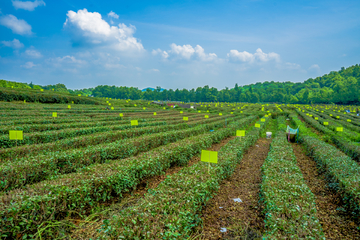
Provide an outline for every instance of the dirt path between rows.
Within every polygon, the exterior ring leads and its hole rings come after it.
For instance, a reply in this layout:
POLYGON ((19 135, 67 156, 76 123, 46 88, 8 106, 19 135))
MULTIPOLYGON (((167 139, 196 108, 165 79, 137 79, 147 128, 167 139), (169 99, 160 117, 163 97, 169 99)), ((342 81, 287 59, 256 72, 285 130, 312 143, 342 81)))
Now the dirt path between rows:
MULTIPOLYGON (((77 220, 76 224, 82 225, 72 233, 67 239, 96 239, 98 236, 97 229, 101 228, 102 220, 107 219, 111 217, 111 212, 118 212, 122 210, 135 204, 139 199, 143 197, 149 189, 153 189, 157 187, 168 176, 176 173, 182 169, 183 167, 175 165, 167 170, 164 175, 156 176, 142 180, 140 184, 137 185, 136 189, 128 193, 124 194, 122 198, 115 199, 115 201, 106 204, 109 208, 109 213, 102 215, 95 220, 90 222, 86 224, 80 224, 85 220, 77 220)), ((217 151, 231 140, 235 138, 235 136, 232 136, 223 140, 219 143, 214 144, 206 150, 217 151)), ((190 166, 201 160, 200 159, 200 155, 198 153, 196 156, 192 157, 189 161, 187 166, 190 166)))
POLYGON ((360 239, 360 233, 356 228, 359 223, 356 224, 343 210, 341 197, 338 193, 334 192, 327 188, 327 183, 324 174, 319 172, 316 166, 316 162, 306 155, 305 151, 301 145, 294 143, 292 145, 297 161, 298 168, 300 168, 308 186, 316 198, 317 216, 323 228, 327 240, 328 239, 360 239))
POLYGON ((223 181, 217 194, 214 198, 210 200, 204 208, 201 214, 203 222, 203 228, 197 227, 197 235, 204 239, 260 239, 264 230, 264 219, 261 213, 261 207, 259 204, 259 195, 262 179, 261 168, 267 156, 270 146, 271 140, 262 138, 257 141, 255 145, 250 148, 245 154, 235 170, 232 177, 223 181), (240 198, 242 202, 234 202, 235 198, 240 198), (226 228, 226 232, 220 232, 221 228, 226 228))

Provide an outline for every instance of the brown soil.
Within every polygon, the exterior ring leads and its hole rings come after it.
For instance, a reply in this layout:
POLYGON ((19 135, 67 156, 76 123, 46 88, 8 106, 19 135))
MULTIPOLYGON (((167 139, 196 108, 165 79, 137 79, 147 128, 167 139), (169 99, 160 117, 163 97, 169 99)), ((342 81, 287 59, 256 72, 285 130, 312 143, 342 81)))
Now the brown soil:
POLYGON ((301 122, 305 122, 304 118, 298 114, 297 116, 301 122))
MULTIPOLYGON (((151 177, 152 178, 145 179, 139 184, 137 185, 136 189, 128 193, 124 194, 122 198, 118 198, 111 202, 105 203, 104 206, 109 206, 109 212, 118 212, 123 209, 135 204, 139 199, 143 197, 148 190, 156 188, 168 175, 174 174, 181 170, 183 167, 175 165, 167 170, 163 175, 151 177)), ((66 238, 68 239, 90 239, 88 238, 96 239, 99 234, 95 231, 100 228, 101 228, 102 220, 107 219, 111 217, 109 213, 101 214, 95 218, 97 219, 89 222, 82 219, 71 220, 80 228, 75 229, 71 235, 66 238)), ((214 144, 206 150, 217 151, 231 140, 235 138, 235 136, 230 137, 225 139, 220 142, 221 143, 214 144)), ((200 161, 200 157, 197 153, 197 155, 193 157, 189 161, 187 166, 190 166, 199 161, 200 161)))
POLYGON ((261 167, 268 154, 271 140, 264 139, 260 139, 244 155, 241 162, 237 167, 231 178, 225 180, 221 183, 220 188, 216 196, 207 203, 202 212, 203 228, 198 228, 197 235, 204 239, 261 239, 264 227, 264 219, 261 213, 261 207, 259 203, 260 186, 262 181, 261 171, 261 167), (240 198, 242 202, 235 202, 233 198, 240 198), (221 227, 228 230, 224 233, 220 232, 221 227))
POLYGON ((318 171, 316 162, 306 155, 302 146, 298 144, 292 144, 293 149, 297 160, 298 165, 310 189, 316 198, 317 216, 323 228, 327 240, 328 239, 360 239, 360 233, 356 228, 360 224, 355 222, 343 211, 341 211, 342 207, 342 202, 341 197, 338 193, 334 192, 327 188, 327 183, 324 175, 318 171))

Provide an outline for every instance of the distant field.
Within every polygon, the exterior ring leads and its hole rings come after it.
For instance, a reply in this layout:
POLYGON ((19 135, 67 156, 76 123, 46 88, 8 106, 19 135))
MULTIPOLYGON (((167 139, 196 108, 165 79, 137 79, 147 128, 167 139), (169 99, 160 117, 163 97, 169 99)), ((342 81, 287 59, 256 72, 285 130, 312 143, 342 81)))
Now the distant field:
POLYGON ((360 118, 356 112, 357 106, 229 103, 204 103, 190 104, 195 108, 185 108, 156 105, 149 101, 92 98, 90 104, 72 103, 32 103, 21 101, 0 102, 0 235, 2 239, 172 239, 262 238, 270 239, 301 238, 323 239, 327 238, 352 239, 359 237, 360 195, 360 118), (292 128, 299 128, 298 143, 288 143, 286 129, 288 124, 292 128), (217 151, 217 163, 204 162, 202 150, 217 151), (263 157, 254 162, 250 162, 261 152, 263 157), (266 132, 272 132, 272 139, 266 139, 266 132), (239 136, 238 130, 244 130, 246 134, 239 136), (242 202, 232 201, 238 197, 242 202), (220 197, 226 193, 230 197, 220 197))

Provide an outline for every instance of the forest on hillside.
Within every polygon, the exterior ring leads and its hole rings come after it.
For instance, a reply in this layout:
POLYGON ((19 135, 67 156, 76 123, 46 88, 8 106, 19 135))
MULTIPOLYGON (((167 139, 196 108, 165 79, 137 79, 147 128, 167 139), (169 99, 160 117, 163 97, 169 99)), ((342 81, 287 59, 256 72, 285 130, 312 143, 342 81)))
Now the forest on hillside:
POLYGON ((347 68, 342 67, 340 71, 333 71, 320 77, 314 79, 310 78, 304 82, 295 83, 291 82, 276 82, 272 81, 241 86, 235 84, 234 88, 226 88, 219 91, 217 88, 206 86, 190 90, 186 89, 162 89, 159 85, 155 90, 147 89, 144 91, 134 87, 100 85, 94 88, 89 88, 77 90, 73 90, 67 89, 65 85, 61 84, 42 86, 30 84, 17 83, 0 80, 0 87, 8 87, 12 86, 16 87, 39 88, 61 92, 68 92, 74 94, 90 95, 96 97, 106 97, 120 99, 127 99, 164 100, 189 102, 248 102, 252 103, 261 102, 294 103, 325 103, 348 104, 360 104, 360 66, 357 64, 347 68))

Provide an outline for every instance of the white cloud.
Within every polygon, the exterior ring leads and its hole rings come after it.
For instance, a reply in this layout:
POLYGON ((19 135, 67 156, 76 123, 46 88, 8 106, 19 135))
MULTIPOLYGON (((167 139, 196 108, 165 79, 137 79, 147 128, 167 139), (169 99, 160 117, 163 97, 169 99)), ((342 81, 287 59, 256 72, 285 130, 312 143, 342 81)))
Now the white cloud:
POLYGON ((83 64, 87 62, 86 61, 80 60, 75 58, 74 56, 67 55, 63 57, 57 57, 56 59, 58 62, 71 63, 83 64))
POLYGON ((44 6, 46 5, 44 1, 40 0, 35 0, 34 2, 30 1, 24 1, 26 2, 16 0, 12 0, 12 3, 16 10, 17 9, 22 9, 30 11, 33 11, 36 7, 40 6, 44 6))
POLYGON ((280 60, 280 55, 276 53, 272 52, 268 53, 268 54, 263 52, 259 47, 254 54, 255 58, 258 59, 263 62, 266 62, 270 60, 276 60, 274 61, 279 62, 280 60))
POLYGON ((261 62, 267 62, 273 60, 277 62, 280 62, 280 55, 276 53, 272 52, 268 53, 264 53, 259 47, 254 54, 250 53, 246 51, 240 52, 236 50, 230 50, 230 51, 227 55, 230 59, 236 61, 249 62, 251 63, 256 61, 261 62))
POLYGON ((295 63, 286 62, 285 64, 285 68, 290 69, 301 69, 301 66, 299 64, 295 63))
POLYGON ((75 58, 74 56, 67 55, 62 57, 51 58, 47 59, 46 62, 47 63, 55 67, 65 69, 67 66, 67 69, 71 69, 75 66, 76 67, 80 67, 84 66, 87 62, 86 61, 75 58))
POLYGON ((154 55, 160 54, 164 59, 166 59, 170 56, 169 55, 166 51, 162 51, 161 49, 156 49, 158 50, 153 50, 152 53, 154 55))
POLYGON ((245 62, 252 62, 254 59, 254 55, 246 51, 240 52, 237 50, 231 50, 229 51, 231 52, 226 55, 233 60, 239 60, 245 62))
POLYGON ((26 55, 32 58, 41 58, 42 56, 42 54, 38 51, 32 48, 31 49, 27 49, 25 52, 26 55))
POLYGON ((317 70, 321 69, 320 68, 318 64, 313 64, 313 65, 309 67, 309 70, 313 69, 317 70))
POLYGON ((160 72, 159 69, 150 69, 151 72, 160 72))
POLYGON ((37 65, 32 62, 27 62, 23 65, 21 65, 21 67, 29 69, 34 67, 35 66, 37 65))
POLYGON ((160 55, 165 59, 169 58, 170 55, 175 56, 178 58, 183 59, 190 60, 193 56, 201 61, 212 61, 216 59, 217 59, 217 54, 213 53, 206 54, 204 50, 200 45, 196 45, 195 49, 190 45, 189 44, 181 46, 182 45, 177 45, 173 42, 170 46, 171 49, 168 51, 162 51, 161 49, 153 50, 152 53, 154 55, 160 55))
POLYGON ((0 19, 0 24, 6 27, 11 29, 14 33, 22 35, 28 35, 32 34, 31 29, 31 27, 25 20, 19 19, 13 15, 9 14, 9 15, 2 16, 0 19))
POLYGON ((318 64, 314 64, 310 66, 308 70, 310 72, 315 73, 313 72, 317 73, 320 73, 321 71, 321 70, 318 64))
POLYGON ((119 14, 118 16, 115 12, 111 11, 108 13, 108 17, 115 18, 115 19, 119 19, 119 14))
POLYGON ((168 52, 170 52, 177 55, 181 56, 181 57, 186 59, 190 59, 192 55, 193 55, 195 51, 193 47, 190 45, 182 45, 184 46, 177 45, 174 43, 173 42, 170 46, 171 50, 168 52))
POLYGON ((216 59, 217 57, 218 56, 214 53, 205 54, 204 51, 204 49, 199 45, 198 44, 195 48, 195 52, 200 60, 205 61, 211 61, 216 59))
POLYGON ((1 43, 5 46, 17 49, 24 47, 24 44, 19 41, 18 39, 14 39, 13 41, 2 41, 1 43))
POLYGON ((107 22, 103 20, 101 15, 96 12, 88 12, 86 8, 77 12, 72 11, 68 11, 66 21, 63 25, 74 29, 73 33, 74 37, 92 44, 101 46, 102 45, 107 46, 120 51, 129 51, 133 50, 140 51, 144 50, 143 46, 133 35, 136 29, 134 26, 130 25, 129 27, 122 23, 117 26, 110 26, 107 22))

